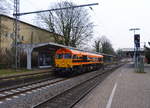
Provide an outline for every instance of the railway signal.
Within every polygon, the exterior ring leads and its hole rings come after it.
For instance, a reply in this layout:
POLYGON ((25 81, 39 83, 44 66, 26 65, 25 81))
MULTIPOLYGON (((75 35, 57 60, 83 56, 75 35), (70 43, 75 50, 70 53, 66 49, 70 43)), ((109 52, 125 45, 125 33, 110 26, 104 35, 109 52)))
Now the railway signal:
POLYGON ((135 46, 136 48, 140 48, 140 34, 135 34, 134 36, 134 40, 135 46))
POLYGON ((141 70, 141 66, 140 65, 141 61, 140 58, 141 60, 140 53, 140 35, 139 34, 135 34, 135 31, 140 30, 140 28, 132 28, 128 30, 133 31, 134 31, 134 60, 135 70, 136 72, 140 72, 141 70))

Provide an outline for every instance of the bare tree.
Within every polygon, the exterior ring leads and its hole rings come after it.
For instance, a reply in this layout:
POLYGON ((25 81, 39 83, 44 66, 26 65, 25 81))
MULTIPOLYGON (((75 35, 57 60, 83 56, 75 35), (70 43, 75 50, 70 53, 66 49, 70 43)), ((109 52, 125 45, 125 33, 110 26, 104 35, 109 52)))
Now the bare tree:
MULTIPOLYGON (((45 23, 43 24, 47 26, 45 26, 49 31, 57 33, 63 36, 64 36, 64 40, 62 40, 62 42, 64 45, 76 47, 79 45, 83 44, 86 41, 92 36, 93 30, 93 24, 90 20, 89 14, 88 13, 86 9, 82 8, 70 8, 72 9, 58 10, 54 12, 50 12, 46 14, 40 14, 39 18, 42 20, 42 24, 45 23)), ((54 7, 57 8, 59 8, 72 6, 76 5, 71 2, 61 2, 57 4, 56 3, 54 7)), ((55 37, 56 38, 56 42, 58 43, 58 39, 59 38, 55 37)))
POLYGON ((108 40, 105 36, 100 37, 102 38, 96 39, 95 43, 94 41, 94 46, 93 46, 96 52, 99 52, 109 54, 115 54, 115 52, 110 41, 109 42, 109 38, 108 40))
POLYGON ((95 40, 94 42, 94 46, 92 47, 94 47, 96 52, 102 52, 100 51, 101 49, 101 40, 95 40))

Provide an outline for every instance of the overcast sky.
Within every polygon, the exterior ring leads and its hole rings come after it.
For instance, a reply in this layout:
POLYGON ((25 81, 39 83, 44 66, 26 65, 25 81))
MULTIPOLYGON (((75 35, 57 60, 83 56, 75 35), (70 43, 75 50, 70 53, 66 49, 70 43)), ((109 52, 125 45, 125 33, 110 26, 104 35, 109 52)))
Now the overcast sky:
MULTIPOLYGON (((99 5, 97 6, 92 6, 93 10, 90 10, 90 8, 86 7, 88 9, 91 16, 92 21, 93 21, 95 26, 94 31, 94 38, 104 35, 112 42, 113 46, 115 49, 122 48, 129 48, 133 47, 133 32, 128 30, 131 28, 138 28, 142 29, 136 32, 141 34, 141 45, 144 45, 144 42, 150 41, 150 11, 150 0, 67 0, 73 2, 79 5, 84 4, 95 3, 99 3, 99 5)), ((64 0, 20 0, 20 11, 23 12, 33 11, 43 9, 48 9, 48 8, 51 4, 64 0)), ((21 17, 22 20, 27 21, 31 23, 36 21, 35 20, 34 15, 27 15, 29 16, 25 16, 21 17)))

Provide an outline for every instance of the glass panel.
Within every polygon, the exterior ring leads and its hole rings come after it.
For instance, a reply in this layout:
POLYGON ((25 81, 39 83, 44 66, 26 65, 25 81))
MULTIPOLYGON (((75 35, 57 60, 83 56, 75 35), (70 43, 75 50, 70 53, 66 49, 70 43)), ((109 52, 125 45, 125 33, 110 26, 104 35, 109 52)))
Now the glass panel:
POLYGON ((63 54, 57 54, 56 57, 56 59, 62 59, 63 58, 63 54))
POLYGON ((71 58, 71 54, 70 53, 66 53, 65 55, 64 53, 64 58, 66 59, 70 59, 71 58))

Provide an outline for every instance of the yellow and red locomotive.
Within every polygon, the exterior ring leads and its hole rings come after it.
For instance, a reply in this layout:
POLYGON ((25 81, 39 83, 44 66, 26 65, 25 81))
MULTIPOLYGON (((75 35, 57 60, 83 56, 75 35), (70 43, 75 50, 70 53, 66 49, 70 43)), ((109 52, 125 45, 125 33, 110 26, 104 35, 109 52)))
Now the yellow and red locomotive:
POLYGON ((91 53, 78 50, 66 48, 61 48, 57 50, 55 56, 55 67, 56 71, 60 73, 67 72, 83 72, 88 71, 95 70, 101 67, 102 67, 103 63, 103 55, 91 53))

